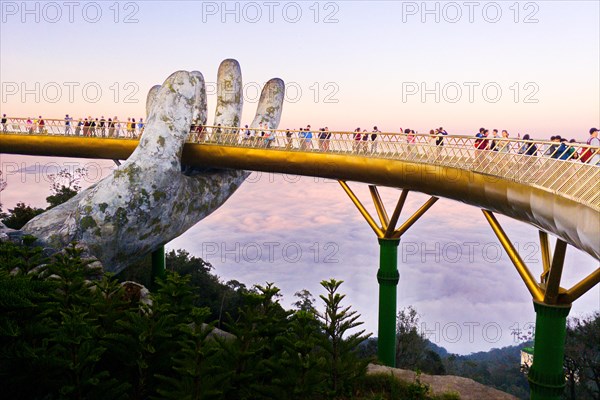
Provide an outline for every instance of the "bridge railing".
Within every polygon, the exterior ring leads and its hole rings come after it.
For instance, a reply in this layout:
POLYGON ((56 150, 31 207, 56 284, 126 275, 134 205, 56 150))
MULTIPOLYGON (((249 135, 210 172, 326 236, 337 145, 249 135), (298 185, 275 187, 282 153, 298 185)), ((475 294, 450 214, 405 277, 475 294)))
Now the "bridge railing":
POLYGON ((190 142, 218 145, 351 155, 374 158, 399 159, 406 161, 465 169, 539 187, 596 207, 600 209, 600 165, 592 164, 600 159, 600 147, 576 143, 565 143, 562 148, 558 142, 493 138, 479 139, 475 137, 450 135, 444 136, 421 134, 378 133, 373 137, 373 132, 312 132, 312 138, 306 138, 305 132, 298 131, 234 128, 206 126, 191 133, 190 142), (588 162, 581 162, 581 155, 589 152, 588 162))
MULTIPOLYGON (((405 161, 465 169, 539 187, 600 208, 600 152, 600 147, 576 143, 563 143, 546 141, 497 138, 477 138, 472 136, 361 132, 312 131, 309 138, 305 131, 287 130, 252 129, 215 126, 192 127, 188 141, 208 145, 217 145, 303 152, 316 152, 375 158, 398 159, 405 161)), ((99 120, 96 126, 77 126, 79 121, 71 121, 67 126, 65 120, 46 119, 43 124, 32 119, 10 118, 0 128, 6 134, 56 135, 127 139, 134 140, 143 134, 143 125, 133 127, 126 121, 106 121, 102 127, 99 120)))
POLYGON ((67 120, 61 119, 19 118, 6 118, 6 122, 0 124, 0 128, 3 133, 38 134, 39 135, 67 135, 97 137, 107 137, 131 139, 136 139, 143 130, 144 123, 135 122, 135 127, 132 126, 133 122, 129 121, 110 120, 106 119, 103 120, 94 118, 88 119, 67 120))
MULTIPOLYGON (((388 133, 377 132, 375 141, 372 132, 361 132, 313 131, 311 139, 305 138, 305 132, 293 130, 271 130, 259 128, 239 128, 206 126, 199 129, 193 127, 189 140, 195 143, 215 135, 212 133, 220 129, 225 134, 235 134, 226 138, 229 142, 221 144, 250 144, 254 147, 275 148, 285 147, 289 150, 324 151, 351 151, 357 154, 373 154, 398 150, 397 143, 404 143, 407 150, 413 148, 420 149, 424 145, 435 145, 446 148, 469 149, 477 148, 508 153, 516 152, 534 156, 547 156, 564 160, 577 160, 584 150, 588 149, 590 158, 600 154, 600 148, 579 143, 566 143, 567 151, 560 147, 560 143, 541 140, 508 139, 488 137, 481 140, 471 136, 388 133), (258 137, 265 140, 261 142, 258 137)), ((0 128, 5 133, 39 134, 132 139, 138 139, 144 128, 144 123, 118 120, 105 120, 94 118, 86 119, 93 125, 85 125, 85 120, 42 119, 8 118, 0 128)), ((448 155, 447 151, 440 154, 448 155)))

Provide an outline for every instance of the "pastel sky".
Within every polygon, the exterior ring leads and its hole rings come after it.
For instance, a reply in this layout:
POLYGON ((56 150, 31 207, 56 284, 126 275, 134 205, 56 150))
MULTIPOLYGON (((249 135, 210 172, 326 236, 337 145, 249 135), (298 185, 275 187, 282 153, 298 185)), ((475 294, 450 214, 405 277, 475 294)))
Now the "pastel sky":
MULTIPOLYGON (((245 83, 244 121, 252 121, 261 84, 273 77, 283 78, 288 88, 281 127, 320 126, 341 130, 376 126, 390 132, 409 127, 422 132, 443 125, 450 133, 471 134, 481 126, 545 138, 553 133, 584 140, 590 127, 600 125, 600 4, 594 1, 477 2, 472 10, 462 2, 426 2, 427 15, 422 2, 194 2, 78 2, 71 17, 63 2, 29 2, 25 13, 21 2, 2 1, 0 27, 0 112, 13 116, 75 117, 94 116, 143 117, 146 91, 174 71, 181 69, 202 71, 211 91, 221 59, 236 58, 241 64, 245 83)), ((315 296, 321 293, 318 282, 331 277, 344 280, 343 290, 371 333, 377 330, 377 247, 375 236, 335 181, 255 173, 223 207, 170 244, 168 248, 184 248, 212 263, 223 280, 236 279, 247 284, 274 282, 282 289, 286 306, 292 304, 294 292, 307 287, 315 296)), ((531 298, 478 209, 442 198, 402 239, 398 307, 413 305, 422 315, 423 326, 434 342, 454 352, 465 353, 514 344, 510 330, 534 321, 531 298)), ((42 207, 50 187, 46 176, 57 166, 86 165, 99 180, 114 168, 111 162, 0 155, 0 165, 9 184, 0 199, 6 209, 21 200, 42 207)), ((541 272, 536 228, 500 216, 506 230, 521 247, 536 276, 541 272)), ((598 261, 569 247, 564 280, 566 287, 598 267, 598 261)), ((595 288, 575 303, 571 316, 600 309, 600 288, 595 288)), ((427 197, 418 193, 409 195, 407 211, 415 210, 427 197)), ((384 200, 391 208, 400 192, 396 189, 381 189, 384 200)), ((351 185, 362 198, 368 199, 367 185, 351 185)), ((209 96, 209 111, 214 110, 214 96, 209 96)))
POLYGON ((72 7, 60 2, 2 2, 0 41, 2 96, 0 108, 10 115, 43 114, 48 117, 100 115, 143 116, 146 91, 177 69, 200 70, 213 87, 219 62, 227 57, 239 60, 244 75, 246 104, 244 120, 251 121, 261 84, 273 77, 280 77, 289 85, 281 128, 310 125, 341 129, 378 126, 383 131, 395 131, 406 126, 424 133, 433 127, 444 126, 451 133, 470 134, 481 126, 508 130, 513 135, 528 133, 543 139, 554 133, 585 140, 589 128, 600 123, 600 6, 597 1, 425 2, 400 1, 276 2, 145 1, 129 2, 76 2, 72 7))

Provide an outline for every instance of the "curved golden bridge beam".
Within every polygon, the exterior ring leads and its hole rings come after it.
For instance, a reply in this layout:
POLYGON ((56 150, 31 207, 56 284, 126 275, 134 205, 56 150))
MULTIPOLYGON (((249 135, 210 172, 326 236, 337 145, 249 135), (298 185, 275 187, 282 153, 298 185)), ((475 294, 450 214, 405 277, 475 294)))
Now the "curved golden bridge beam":
MULTIPOLYGON (((205 127, 190 134, 192 141, 184 146, 182 161, 189 166, 238 169, 319 177, 406 189, 455 200, 526 222, 599 259, 600 253, 600 167, 574 159, 574 154, 589 150, 600 155, 600 148, 569 143, 574 150, 565 157, 566 151, 557 155, 566 159, 520 154, 519 149, 536 147, 537 154, 552 150, 552 142, 494 139, 500 151, 478 150, 474 137, 443 136, 444 146, 435 145, 435 137, 424 135, 379 134, 374 142, 369 134, 368 141, 349 132, 313 132, 310 140, 300 132, 290 131, 247 130, 223 127, 205 127)), ((9 133, 0 135, 0 153, 89 158, 126 159, 137 146, 137 139, 91 137, 64 136, 64 121, 57 121, 55 129, 47 121, 44 134, 24 134, 25 127, 19 123, 20 132, 9 123, 9 133)), ((97 127, 95 135, 102 135, 97 127)), ((492 138, 484 140, 491 144, 492 138)))

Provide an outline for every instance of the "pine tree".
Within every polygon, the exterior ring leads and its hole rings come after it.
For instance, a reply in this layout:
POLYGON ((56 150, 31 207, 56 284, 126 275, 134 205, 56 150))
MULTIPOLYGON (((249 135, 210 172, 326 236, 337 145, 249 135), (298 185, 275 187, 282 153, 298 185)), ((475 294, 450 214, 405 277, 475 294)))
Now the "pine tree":
POLYGON ((227 331, 235 336, 233 340, 223 339, 217 339, 224 351, 223 355, 227 366, 231 372, 229 388, 225 393, 225 398, 248 399, 270 399, 283 397, 279 384, 286 371, 282 371, 278 362, 282 353, 282 346, 274 339, 284 334, 290 312, 284 310, 277 300, 280 296, 279 291, 271 282, 264 286, 255 286, 255 290, 244 294, 244 305, 239 309, 238 317, 235 321, 228 315, 227 331))
POLYGON ((279 362, 282 370, 286 371, 284 378, 281 382, 281 386, 287 398, 295 400, 312 399, 322 394, 325 390, 325 384, 327 377, 325 369, 325 355, 319 344, 323 339, 323 333, 320 327, 319 321, 313 312, 300 310, 294 313, 290 319, 286 333, 276 339, 283 346, 283 353, 279 362))
POLYGON ((220 349, 216 342, 209 337, 214 327, 204 323, 210 312, 207 308, 193 308, 191 315, 192 323, 180 325, 177 342, 179 350, 172 358, 174 376, 156 375, 161 383, 157 389, 158 399, 191 400, 219 399, 222 395, 222 386, 226 378, 220 365, 220 349))
POLYGON ((354 311, 350 311, 351 306, 343 307, 341 303, 345 296, 337 292, 343 281, 330 280, 322 281, 321 285, 327 290, 327 296, 319 295, 325 304, 325 312, 319 315, 321 326, 325 333, 325 338, 321 344, 326 353, 327 368, 329 372, 328 385, 328 395, 332 398, 350 394, 354 383, 357 378, 365 374, 368 361, 360 359, 357 354, 358 346, 371 335, 364 335, 364 330, 352 333, 350 331, 363 324, 357 320, 361 317, 354 311))

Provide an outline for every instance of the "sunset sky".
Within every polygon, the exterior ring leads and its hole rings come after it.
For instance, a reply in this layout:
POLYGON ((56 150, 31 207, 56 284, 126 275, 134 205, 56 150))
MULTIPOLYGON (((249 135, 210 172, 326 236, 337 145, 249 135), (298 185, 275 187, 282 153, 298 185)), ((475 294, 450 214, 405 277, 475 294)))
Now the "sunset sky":
POLYGON ((395 131, 406 126, 422 132, 441 125, 451 133, 470 134, 481 126, 507 130, 514 135, 528 133, 541 138, 554 134, 585 139, 590 126, 598 125, 600 118, 600 4, 596 1, 481 2, 338 1, 334 2, 204 2, 199 1, 77 2, 68 8, 61 2, 2 2, 1 53, 2 111, 12 115, 45 114, 46 118, 70 113, 75 116, 99 115, 143 116, 146 91, 177 69, 200 70, 213 86, 218 65, 224 58, 235 58, 241 63, 245 84, 245 120, 252 119, 260 85, 273 77, 280 77, 289 85, 282 127, 327 125, 333 129, 349 129, 377 124, 382 131, 395 131))
MULTIPOLYGON (((274 76, 284 79, 288 89, 280 127, 326 126, 336 131, 377 126, 383 131, 398 131, 400 127, 425 132, 442 125, 449 133, 473 135, 480 126, 508 130, 513 137, 527 133, 539 139, 555 134, 584 141, 591 126, 600 126, 600 5, 598 1, 423 2, 419 1, 259 2, 142 1, 134 2, 41 2, 1 1, 0 38, 0 113, 22 117, 62 118, 66 112, 76 117, 144 117, 146 91, 176 70, 200 70, 212 92, 218 66, 225 57, 239 60, 245 81, 243 123, 251 123, 262 84, 274 76)), ((317 298, 320 279, 343 279, 347 301, 361 313, 367 330, 376 333, 378 248, 375 236, 335 181, 255 173, 221 209, 169 244, 168 248, 184 248, 212 263, 223 280, 236 279, 247 284, 274 282, 283 290, 285 305, 292 304, 294 292, 307 287, 317 298)), ((454 352, 465 353, 514 344, 510 329, 535 321, 531 298, 505 254, 496 253, 498 243, 480 210, 449 200, 440 200, 402 240, 400 260, 399 308, 412 304, 422 315, 425 330, 438 337, 436 343, 454 352)), ((0 197, 4 210, 21 200, 42 207, 49 190, 50 161, 64 167, 73 160, 0 155, 0 162, 9 186, 0 197)), ((538 276, 541 270, 536 228, 503 217, 499 219, 523 251, 538 276)), ((567 286, 594 270, 599 262, 569 247, 565 275, 567 286)), ((598 286, 575 303, 571 316, 600 309, 600 290, 598 286)), ((113 167, 110 162, 78 160, 96 173, 95 180, 106 176, 113 167)), ((400 192, 396 189, 383 189, 383 198, 391 208, 400 192)), ((428 197, 412 193, 406 205, 413 211, 428 197)), ((368 193, 366 185, 351 186, 366 200, 368 193)), ((215 106, 215 95, 209 96, 209 123, 215 106)))

